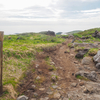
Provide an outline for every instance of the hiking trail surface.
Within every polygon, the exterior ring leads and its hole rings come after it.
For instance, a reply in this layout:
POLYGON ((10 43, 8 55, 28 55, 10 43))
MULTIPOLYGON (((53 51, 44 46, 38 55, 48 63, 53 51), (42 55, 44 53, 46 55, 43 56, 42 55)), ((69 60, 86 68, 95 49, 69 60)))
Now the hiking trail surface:
POLYGON ((94 62, 92 61, 92 57, 84 57, 84 59, 79 59, 75 58, 76 52, 75 53, 75 48, 71 47, 71 49, 68 45, 70 42, 71 44, 72 39, 67 39, 66 42, 63 43, 54 47, 49 50, 45 50, 41 53, 37 53, 36 56, 36 60, 31 62, 30 66, 26 73, 25 74, 24 79, 20 80, 20 83, 18 87, 19 97, 18 96, 17 100, 100 100, 100 86, 99 79, 100 75, 99 70, 96 69, 95 66, 94 62), (86 75, 86 77, 80 76, 82 74, 86 75), (20 97, 23 93, 24 95, 20 97), (22 98, 27 98, 25 99, 20 99, 22 98), (77 72, 77 76, 76 74, 77 72))

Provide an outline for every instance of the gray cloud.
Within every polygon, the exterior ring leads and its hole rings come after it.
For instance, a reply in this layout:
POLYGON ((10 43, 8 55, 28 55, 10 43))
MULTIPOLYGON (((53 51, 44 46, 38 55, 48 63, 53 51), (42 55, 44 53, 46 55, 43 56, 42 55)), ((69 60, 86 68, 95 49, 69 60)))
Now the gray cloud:
POLYGON ((0 4, 0 8, 4 7, 3 4, 0 4))
MULTIPOLYGON (((98 0, 87 0, 89 1, 83 0, 57 0, 59 1, 54 0, 49 6, 43 6, 37 5, 21 9, 17 10, 13 9, 9 10, 1 10, 0 8, 0 30, 4 30, 6 34, 10 33, 25 32, 32 32, 30 31, 36 32, 48 30, 61 31, 63 32, 75 30, 82 30, 95 27, 99 27, 100 25, 100 1, 98 0)), ((1 8, 3 8, 3 6, 0 5, 1 8)))

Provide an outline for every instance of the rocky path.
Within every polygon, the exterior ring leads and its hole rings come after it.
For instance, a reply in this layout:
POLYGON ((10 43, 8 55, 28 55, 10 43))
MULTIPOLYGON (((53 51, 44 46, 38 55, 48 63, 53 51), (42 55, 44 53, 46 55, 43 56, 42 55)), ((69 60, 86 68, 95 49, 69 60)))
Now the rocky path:
POLYGON ((61 44, 63 45, 58 46, 58 48, 51 52, 44 52, 43 54, 39 54, 36 61, 33 61, 29 70, 27 71, 26 76, 21 82, 19 86, 18 90, 20 93, 20 95, 25 94, 22 96, 20 96, 16 99, 19 100, 100 100, 100 91, 99 76, 99 72, 100 71, 96 70, 95 65, 92 60, 92 57, 86 57, 83 59, 76 59, 75 56, 76 55, 75 50, 74 48, 70 48, 68 47, 68 43, 71 43, 72 40, 68 40, 64 43, 61 44), (81 79, 83 80, 75 78, 76 73, 80 73, 86 75, 86 79, 90 78, 88 79, 90 80, 81 79), (55 66, 55 70, 49 68, 44 59, 48 56, 50 59, 50 64, 53 66, 55 66), (34 67, 34 72, 32 72, 32 71, 34 67), (96 81, 93 80, 97 79, 96 80, 96 81), (49 69, 48 71, 48 67, 49 69))

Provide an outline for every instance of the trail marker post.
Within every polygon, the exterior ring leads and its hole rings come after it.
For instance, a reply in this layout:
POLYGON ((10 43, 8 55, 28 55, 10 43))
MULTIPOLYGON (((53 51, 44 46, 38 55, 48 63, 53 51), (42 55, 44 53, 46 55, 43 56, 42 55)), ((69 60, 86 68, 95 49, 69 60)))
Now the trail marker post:
POLYGON ((4 32, 2 31, 0 31, 0 94, 1 96, 3 92, 2 79, 2 73, 3 61, 3 38, 4 32))

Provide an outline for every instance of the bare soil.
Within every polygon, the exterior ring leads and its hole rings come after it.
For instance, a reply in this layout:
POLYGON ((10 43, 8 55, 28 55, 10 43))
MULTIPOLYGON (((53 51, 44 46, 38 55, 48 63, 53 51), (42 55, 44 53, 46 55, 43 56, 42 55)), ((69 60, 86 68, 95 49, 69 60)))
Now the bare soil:
MULTIPOLYGON (((66 95, 69 91, 73 91, 79 88, 79 80, 75 77, 75 73, 81 69, 82 67, 81 61, 80 59, 76 59, 75 56, 76 52, 75 52, 74 48, 70 48, 68 47, 68 43, 71 43, 72 39, 68 39, 65 43, 62 43, 62 44, 55 47, 56 49, 53 48, 53 50, 47 51, 41 52, 43 53, 37 53, 36 58, 36 60, 31 62, 30 66, 27 72, 26 72, 23 80, 20 80, 20 83, 18 87, 19 96, 23 94, 29 97, 29 100, 33 99, 31 98, 36 98, 37 100, 41 98, 48 97, 49 97, 49 100, 53 100, 53 94, 47 94, 47 93, 49 89, 54 92, 52 93, 58 92, 62 95, 61 96, 65 97, 66 95), (73 83, 74 83, 78 84, 76 88, 70 85, 73 83), (56 79, 58 80, 54 81, 52 80, 52 76, 56 76, 56 79), (50 64, 48 64, 46 60, 49 56, 50 64), (57 88, 55 89, 51 86, 55 85, 60 88, 57 88), (54 65, 55 69, 51 68, 52 65, 53 67, 54 65), (38 77, 40 78, 37 78, 38 77)), ((93 63, 92 66, 94 66, 93 63)))

